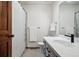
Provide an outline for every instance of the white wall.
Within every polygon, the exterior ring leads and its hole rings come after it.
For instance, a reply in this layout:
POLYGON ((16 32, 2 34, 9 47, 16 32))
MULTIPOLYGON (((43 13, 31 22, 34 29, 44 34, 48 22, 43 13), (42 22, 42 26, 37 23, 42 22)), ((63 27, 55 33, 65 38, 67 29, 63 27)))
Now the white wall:
POLYGON ((18 2, 12 2, 12 34, 16 35, 12 38, 12 55, 13 57, 17 57, 21 56, 21 55, 23 52, 25 48, 25 23, 26 15, 22 8, 18 2))
MULTIPOLYGON (((27 13, 27 26, 30 27, 37 27, 35 28, 40 27, 40 29, 39 34, 37 39, 38 41, 42 41, 43 37, 46 35, 48 35, 49 24, 50 24, 52 16, 51 18, 51 5, 23 5, 23 6, 25 9, 27 13)), ((34 46, 33 43, 31 45, 29 42, 30 39, 28 35, 27 41, 28 40, 27 42, 29 46, 34 46)), ((36 35, 36 37, 37 37, 37 36, 36 35)))
POLYGON ((52 23, 55 23, 56 25, 56 33, 52 33, 52 34, 59 35, 59 14, 60 10, 59 12, 59 7, 63 1, 59 1, 55 2, 52 6, 52 23))
POLYGON ((64 33, 62 34, 70 34, 68 33, 73 34, 74 32, 74 13, 78 11, 79 11, 79 5, 77 4, 78 5, 74 4, 69 5, 71 4, 64 4, 60 6, 60 16, 59 14, 60 18, 59 21, 60 19, 60 33, 63 32, 62 29, 63 26, 64 28, 64 33))

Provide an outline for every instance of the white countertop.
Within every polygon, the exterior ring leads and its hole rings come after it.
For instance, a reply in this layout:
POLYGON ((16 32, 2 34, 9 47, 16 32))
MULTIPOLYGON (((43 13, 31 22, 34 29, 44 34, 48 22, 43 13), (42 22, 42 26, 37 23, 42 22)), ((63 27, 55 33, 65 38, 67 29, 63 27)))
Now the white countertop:
MULTIPOLYGON (((79 42, 71 43, 71 42, 69 42, 69 40, 65 41, 65 38, 62 37, 44 37, 44 39, 61 57, 79 57, 79 42), (62 40, 64 40, 63 42, 62 40), (67 42, 68 41, 68 42, 67 42)), ((66 39, 68 39, 67 37, 66 39)))

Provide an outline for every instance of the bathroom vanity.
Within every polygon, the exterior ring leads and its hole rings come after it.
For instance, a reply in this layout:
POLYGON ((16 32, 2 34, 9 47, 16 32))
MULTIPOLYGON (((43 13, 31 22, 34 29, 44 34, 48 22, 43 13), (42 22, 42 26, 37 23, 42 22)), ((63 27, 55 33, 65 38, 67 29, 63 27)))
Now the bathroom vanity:
POLYGON ((70 38, 62 37, 45 37, 43 38, 44 40, 43 39, 44 45, 44 52, 45 56, 50 57, 79 57, 79 41, 78 43, 77 39, 79 39, 79 38, 75 39, 76 41, 73 43, 70 42, 70 38))
POLYGON ((43 43, 44 41, 44 53, 46 57, 59 57, 58 53, 55 51, 44 39, 43 43))

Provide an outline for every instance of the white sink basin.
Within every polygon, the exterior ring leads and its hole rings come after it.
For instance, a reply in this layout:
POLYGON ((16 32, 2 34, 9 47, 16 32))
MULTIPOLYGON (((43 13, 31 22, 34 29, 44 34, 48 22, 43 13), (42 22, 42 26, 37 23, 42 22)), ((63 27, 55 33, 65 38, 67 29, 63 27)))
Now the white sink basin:
MULTIPOLYGON (((68 42, 71 42, 71 38, 69 37, 67 37, 63 35, 59 35, 60 38, 61 36, 61 40, 68 42)), ((79 37, 74 37, 74 43, 79 43, 79 37)))
POLYGON ((69 40, 55 40, 52 42, 56 43, 69 47, 75 46, 74 45, 72 42, 71 44, 69 40))
POLYGON ((71 38, 64 36, 58 36, 56 37, 45 37, 45 41, 57 52, 60 56, 65 57, 73 57, 71 56, 76 57, 76 56, 79 57, 79 38, 77 38, 75 37, 74 41, 76 42, 72 43, 71 42, 71 38))
POLYGON ((50 42, 54 42, 52 41, 63 44, 70 45, 77 43, 79 43, 79 38, 75 37, 74 38, 74 43, 71 43, 71 38, 69 37, 67 37, 63 35, 59 35, 59 36, 52 37, 48 36, 50 37, 44 37, 44 39, 46 39, 50 41, 50 42))

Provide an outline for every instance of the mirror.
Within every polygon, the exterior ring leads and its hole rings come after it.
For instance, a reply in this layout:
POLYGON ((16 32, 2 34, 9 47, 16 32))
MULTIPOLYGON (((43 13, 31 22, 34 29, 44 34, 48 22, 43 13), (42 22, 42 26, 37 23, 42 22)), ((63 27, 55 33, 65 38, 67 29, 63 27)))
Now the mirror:
POLYGON ((79 37, 79 11, 78 11, 74 13, 74 21, 75 19, 74 23, 75 27, 74 29, 74 33, 76 37, 79 37))
POLYGON ((65 1, 62 3, 61 4, 59 7, 59 33, 63 35, 67 34, 68 35, 73 34, 78 37, 79 37, 79 1, 71 1, 69 2, 65 1))

